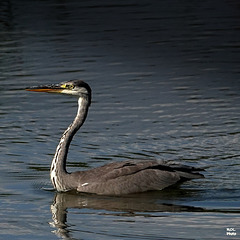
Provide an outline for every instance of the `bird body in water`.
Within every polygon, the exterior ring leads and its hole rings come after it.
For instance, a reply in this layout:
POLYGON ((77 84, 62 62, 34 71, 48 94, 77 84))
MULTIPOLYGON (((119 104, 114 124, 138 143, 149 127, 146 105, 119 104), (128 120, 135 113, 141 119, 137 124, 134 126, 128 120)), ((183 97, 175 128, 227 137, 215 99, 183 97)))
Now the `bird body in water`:
POLYGON ((146 160, 131 160, 127 161, 110 163, 103 166, 84 171, 68 173, 66 169, 66 161, 69 148, 72 138, 83 124, 87 116, 88 110, 91 103, 91 89, 88 84, 80 80, 76 80, 54 85, 43 86, 27 88, 26 90, 38 92, 61 93, 70 95, 74 95, 78 97, 78 110, 75 119, 65 131, 62 136, 56 150, 51 166, 50 175, 52 183, 55 189, 60 192, 75 190, 79 192, 92 193, 106 195, 118 195, 142 192, 154 190, 160 190, 180 182, 205 177, 198 172, 204 170, 202 169, 180 164, 170 161, 146 160))

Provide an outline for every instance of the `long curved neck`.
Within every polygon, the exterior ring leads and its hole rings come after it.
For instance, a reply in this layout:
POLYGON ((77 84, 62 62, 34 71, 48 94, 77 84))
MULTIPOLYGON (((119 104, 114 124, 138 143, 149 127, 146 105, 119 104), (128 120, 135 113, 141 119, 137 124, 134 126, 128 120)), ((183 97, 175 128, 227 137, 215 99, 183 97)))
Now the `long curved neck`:
POLYGON ((52 183, 55 189, 59 191, 65 191, 70 190, 67 188, 72 188, 71 183, 68 182, 68 174, 66 170, 66 163, 69 147, 73 137, 75 134, 83 124, 87 116, 88 109, 89 105, 89 100, 87 96, 81 96, 78 100, 78 109, 77 114, 74 120, 65 131, 62 136, 58 145, 56 149, 55 155, 52 161, 50 174, 52 183))

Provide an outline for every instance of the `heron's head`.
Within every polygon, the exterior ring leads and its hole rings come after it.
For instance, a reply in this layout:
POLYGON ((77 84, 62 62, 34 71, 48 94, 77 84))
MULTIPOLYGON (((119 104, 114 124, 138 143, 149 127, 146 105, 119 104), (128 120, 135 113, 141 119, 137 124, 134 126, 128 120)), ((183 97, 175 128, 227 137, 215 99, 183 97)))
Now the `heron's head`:
POLYGON ((72 80, 74 81, 69 81, 58 84, 44 85, 33 87, 26 88, 27 91, 42 92, 55 93, 59 93, 77 96, 80 97, 88 97, 89 103, 90 105, 91 101, 91 89, 89 85, 83 81, 81 80, 72 80))

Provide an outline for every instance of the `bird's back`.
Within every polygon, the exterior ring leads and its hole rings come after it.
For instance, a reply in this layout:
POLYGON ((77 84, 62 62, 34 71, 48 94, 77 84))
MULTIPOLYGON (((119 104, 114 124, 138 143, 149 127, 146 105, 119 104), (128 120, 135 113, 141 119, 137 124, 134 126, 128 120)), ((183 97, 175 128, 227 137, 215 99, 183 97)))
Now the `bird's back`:
POLYGON ((205 177, 198 172, 204 170, 172 162, 159 161, 129 160, 131 161, 127 161, 110 163, 103 166, 86 171, 72 173, 78 182, 77 191, 82 192, 86 192, 107 195, 119 195, 140 192, 144 192, 152 190, 161 190, 182 181, 185 181, 205 177))

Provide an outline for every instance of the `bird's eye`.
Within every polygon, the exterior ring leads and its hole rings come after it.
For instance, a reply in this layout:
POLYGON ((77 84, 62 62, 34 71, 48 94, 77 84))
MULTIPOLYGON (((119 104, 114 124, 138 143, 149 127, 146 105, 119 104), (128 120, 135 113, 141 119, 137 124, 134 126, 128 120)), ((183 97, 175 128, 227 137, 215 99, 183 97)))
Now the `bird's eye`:
POLYGON ((70 83, 66 84, 62 84, 61 87, 67 89, 71 90, 75 88, 75 85, 73 84, 68 84, 70 83))
POLYGON ((74 85, 70 84, 67 84, 66 87, 67 88, 71 90, 74 89, 74 85))

